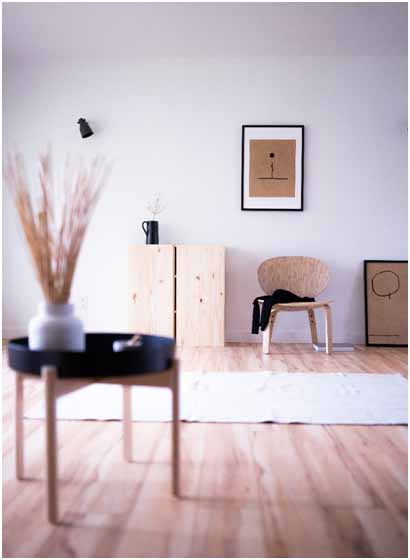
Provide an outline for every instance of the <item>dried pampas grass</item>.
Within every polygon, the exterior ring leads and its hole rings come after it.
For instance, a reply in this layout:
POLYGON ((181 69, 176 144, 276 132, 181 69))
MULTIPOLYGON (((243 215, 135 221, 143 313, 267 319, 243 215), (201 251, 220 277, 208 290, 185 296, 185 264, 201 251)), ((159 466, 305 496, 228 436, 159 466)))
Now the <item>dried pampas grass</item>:
POLYGON ((39 179, 40 193, 36 204, 28 181, 23 157, 19 154, 10 155, 6 159, 3 174, 5 182, 13 198, 21 225, 30 251, 36 274, 46 302, 56 304, 65 303, 69 301, 73 278, 79 254, 91 216, 100 195, 107 181, 111 167, 103 158, 95 157, 89 165, 79 162, 76 166, 69 157, 65 163, 62 180, 56 188, 52 171, 50 150, 39 158, 39 179))

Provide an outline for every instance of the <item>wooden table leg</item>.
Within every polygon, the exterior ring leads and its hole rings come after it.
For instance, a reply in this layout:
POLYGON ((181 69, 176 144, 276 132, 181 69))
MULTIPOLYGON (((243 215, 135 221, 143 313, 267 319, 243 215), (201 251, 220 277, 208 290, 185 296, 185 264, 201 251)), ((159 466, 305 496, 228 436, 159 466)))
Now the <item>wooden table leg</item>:
POLYGON ((24 380, 23 376, 15 371, 15 468, 16 478, 21 481, 24 477, 24 425, 23 421, 24 407, 24 380))
POLYGON ((57 476, 57 442, 56 419, 56 394, 57 372, 56 368, 52 366, 43 366, 41 369, 41 376, 44 381, 45 393, 45 400, 46 440, 47 489, 48 519, 50 523, 55 524, 58 522, 58 499, 57 476))
POLYGON ((123 447, 124 459, 129 462, 132 462, 133 453, 132 430, 132 386, 123 386, 123 447))
POLYGON ((175 361, 172 373, 171 385, 172 393, 172 486, 174 495, 178 497, 180 493, 180 482, 179 475, 180 477, 179 453, 180 449, 179 432, 179 365, 178 361, 175 361))

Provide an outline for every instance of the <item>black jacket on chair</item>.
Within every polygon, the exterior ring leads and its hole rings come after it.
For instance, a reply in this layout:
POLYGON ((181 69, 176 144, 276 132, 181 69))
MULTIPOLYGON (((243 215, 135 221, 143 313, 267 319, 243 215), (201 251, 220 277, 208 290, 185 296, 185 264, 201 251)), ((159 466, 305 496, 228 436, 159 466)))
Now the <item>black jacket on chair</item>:
POLYGON ((274 305, 282 303, 311 302, 315 301, 315 298, 304 297, 302 298, 289 291, 281 289, 276 289, 271 296, 266 295, 257 297, 253 303, 252 334, 258 334, 260 329, 265 330, 268 324, 272 308, 274 305), (263 300, 262 313, 260 313, 260 307, 259 300, 263 300))

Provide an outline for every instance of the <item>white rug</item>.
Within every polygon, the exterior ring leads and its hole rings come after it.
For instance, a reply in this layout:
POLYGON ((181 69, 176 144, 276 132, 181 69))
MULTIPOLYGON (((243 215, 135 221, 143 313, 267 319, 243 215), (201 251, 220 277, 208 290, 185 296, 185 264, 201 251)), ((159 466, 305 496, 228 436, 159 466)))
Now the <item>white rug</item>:
MULTIPOLYGON (((407 380, 399 374, 327 373, 218 372, 202 373, 184 371, 181 375, 181 402, 180 409, 181 419, 192 422, 219 422, 254 423, 261 422, 327 424, 407 424, 407 380)), ((122 388, 115 385, 94 384, 60 398, 57 405, 57 418, 69 420, 117 420, 122 418, 122 388)), ((169 390, 160 388, 133 387, 133 421, 171 421, 171 395, 169 390)), ((44 409, 42 404, 28 411, 27 418, 44 418, 44 409)))

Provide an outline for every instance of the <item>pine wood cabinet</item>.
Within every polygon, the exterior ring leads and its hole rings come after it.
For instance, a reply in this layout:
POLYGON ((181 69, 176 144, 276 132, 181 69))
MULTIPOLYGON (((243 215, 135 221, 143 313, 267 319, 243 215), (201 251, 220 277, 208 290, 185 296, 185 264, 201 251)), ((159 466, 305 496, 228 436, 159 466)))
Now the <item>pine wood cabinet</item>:
POLYGON ((175 337, 175 321, 174 317, 175 305, 175 250, 173 245, 146 245, 144 246, 132 246, 129 251, 130 293, 129 320, 129 331, 175 337))
POLYGON ((143 245, 130 247, 130 290, 129 327, 131 331, 175 337, 179 346, 224 346, 225 284, 225 247, 214 245, 143 245))

